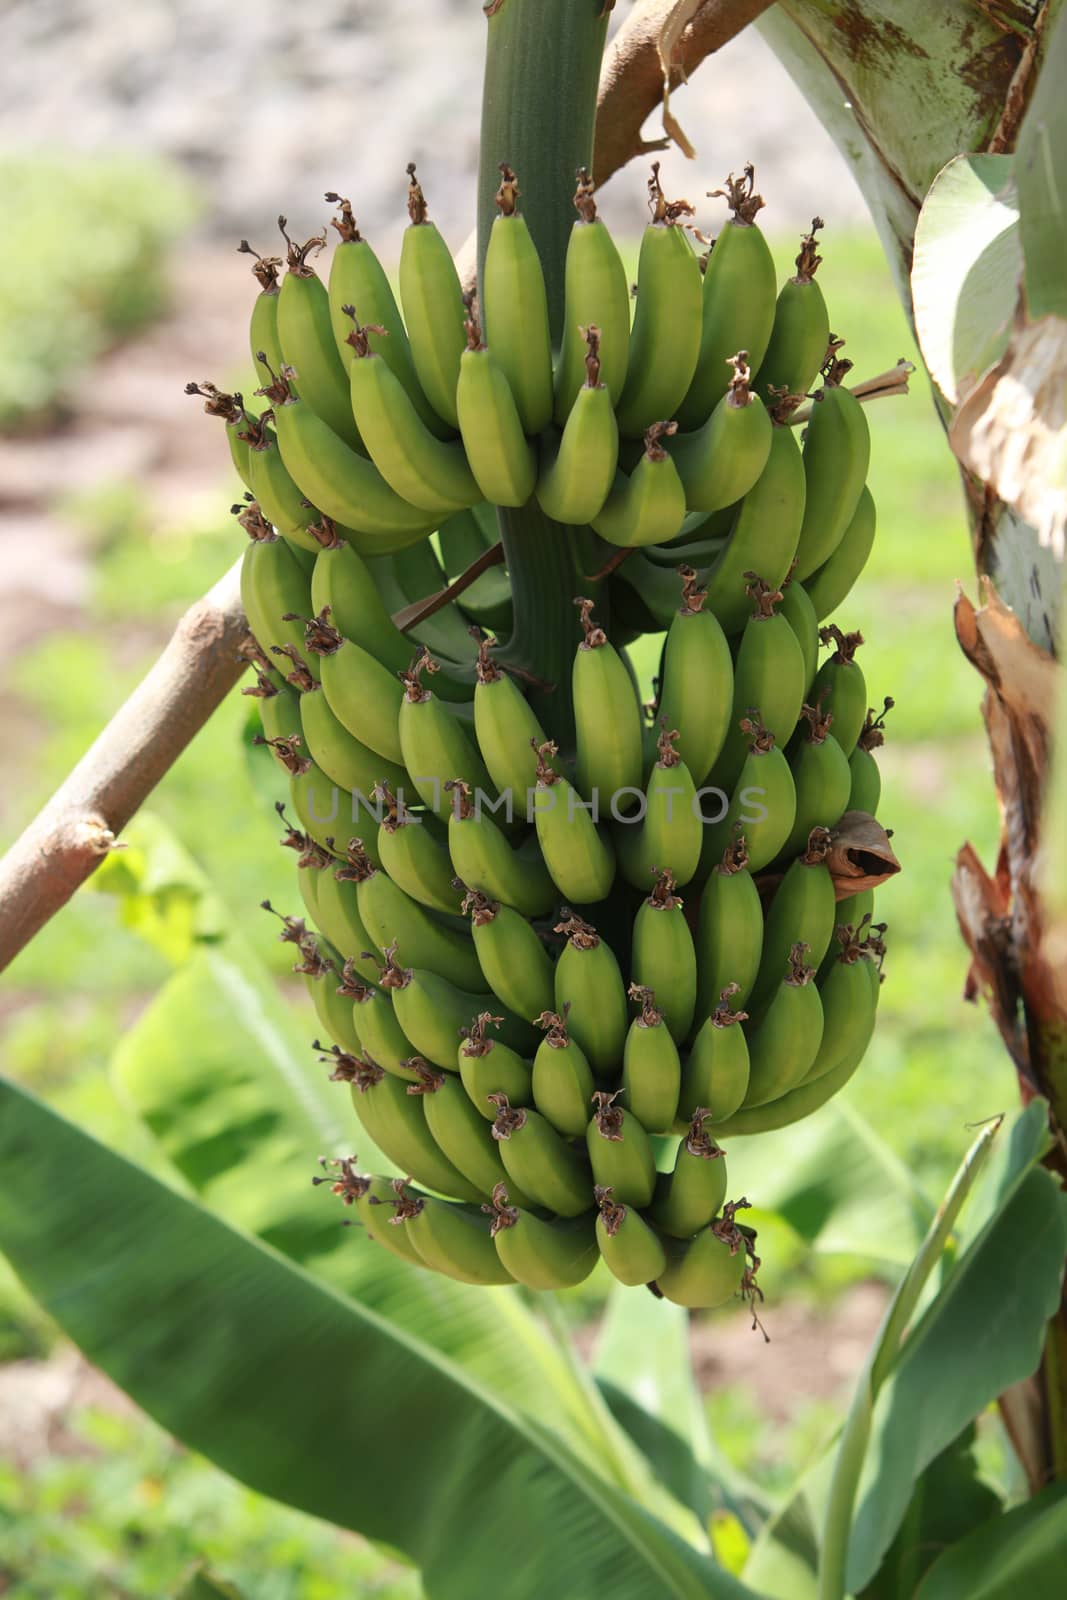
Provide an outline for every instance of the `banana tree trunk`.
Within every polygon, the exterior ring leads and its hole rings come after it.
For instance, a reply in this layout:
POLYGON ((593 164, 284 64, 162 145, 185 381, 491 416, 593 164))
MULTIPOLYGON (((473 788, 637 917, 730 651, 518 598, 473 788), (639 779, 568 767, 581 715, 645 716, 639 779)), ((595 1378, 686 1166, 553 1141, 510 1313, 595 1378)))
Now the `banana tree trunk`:
MULTIPOLYGON (((939 169, 961 152, 1010 153, 1042 70, 1042 52, 1064 0, 941 0, 934 6, 907 0, 781 0, 757 25, 848 160, 872 213, 907 313, 911 317, 910 271, 919 209, 939 169)), ((989 872, 968 843, 960 848, 953 887, 960 925, 972 957, 966 993, 986 996, 1017 1073, 1024 1100, 1043 1093, 1051 1103, 1056 1144, 1050 1160, 1067 1172, 1067 984, 1047 936, 1048 918, 1035 873, 1049 760, 1051 703, 1061 674, 1054 655, 1063 578, 1062 560, 979 479, 964 470, 963 485, 983 603, 979 610, 962 597, 955 613, 960 646, 986 682, 984 709, 1003 821, 999 858, 989 872)), ((1033 1487, 1067 1469, 1067 1311, 1052 1326, 1040 1380, 1027 1395, 1006 1396, 1003 1411, 1033 1487)), ((947 427, 953 407, 940 395, 937 406, 947 427)))

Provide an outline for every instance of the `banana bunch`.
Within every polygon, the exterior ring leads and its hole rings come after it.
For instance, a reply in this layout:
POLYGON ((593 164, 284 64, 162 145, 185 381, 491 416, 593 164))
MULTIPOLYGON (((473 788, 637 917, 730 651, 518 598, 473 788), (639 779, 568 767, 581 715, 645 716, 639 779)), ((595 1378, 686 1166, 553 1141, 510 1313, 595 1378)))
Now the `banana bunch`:
POLYGON ((263 736, 288 785, 281 844, 295 852, 303 917, 281 917, 314 1006, 332 1079, 348 1084, 359 1124, 405 1178, 360 1174, 353 1156, 323 1177, 385 1250, 463 1282, 554 1290, 581 1282, 601 1258, 612 1276, 692 1308, 757 1297, 755 1236, 729 1198, 724 1142, 795 1122, 823 1104, 856 1072, 874 1028, 886 944, 872 889, 898 866, 876 814, 884 715, 869 710, 857 635, 827 622, 860 574, 874 539, 868 429, 816 280, 818 218, 802 242, 795 274, 778 292, 751 168, 720 191, 731 213, 706 256, 695 251, 689 202, 666 200, 654 165, 634 295, 583 168, 566 262, 562 342, 553 348, 542 264, 505 165, 478 298, 464 290, 411 165, 398 298, 345 199, 330 192, 338 241, 325 282, 313 264, 327 236, 286 242, 286 261, 256 256, 250 347, 264 409, 206 383, 188 385, 224 425, 232 462, 248 491, 233 512, 248 538, 241 572, 263 736), (550 699, 520 650, 496 507, 548 519, 574 539, 573 659, 550 699), (629 650, 650 634, 661 652, 653 705, 642 705, 629 650), (793 424, 806 396, 811 410, 801 444, 793 424))

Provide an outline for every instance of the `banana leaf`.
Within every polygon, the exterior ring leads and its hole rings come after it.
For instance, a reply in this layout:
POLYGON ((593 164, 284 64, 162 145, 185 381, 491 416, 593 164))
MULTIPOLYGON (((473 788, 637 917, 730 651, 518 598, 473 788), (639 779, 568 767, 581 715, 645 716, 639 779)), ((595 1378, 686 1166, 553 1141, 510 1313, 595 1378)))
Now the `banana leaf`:
POLYGON ((1021 1593, 1039 1597, 1062 1594, 1067 1566, 1067 1482, 1052 1483, 1023 1505, 973 1530, 965 1539, 943 1553, 932 1566, 916 1593, 915 1600, 954 1600, 963 1595, 968 1600, 1015 1600, 1021 1593))

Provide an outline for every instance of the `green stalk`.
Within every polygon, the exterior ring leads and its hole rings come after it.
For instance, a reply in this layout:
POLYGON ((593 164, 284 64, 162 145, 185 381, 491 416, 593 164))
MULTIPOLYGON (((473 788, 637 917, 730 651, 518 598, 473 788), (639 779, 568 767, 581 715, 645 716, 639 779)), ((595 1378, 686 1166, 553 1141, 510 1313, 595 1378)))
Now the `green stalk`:
MULTIPOLYGON (((558 340, 562 324, 565 252, 574 216, 572 201, 577 167, 591 165, 598 79, 607 23, 603 0, 503 0, 489 20, 482 114, 478 190, 478 266, 481 279, 502 161, 514 167, 522 193, 520 205, 539 252, 544 270, 553 338, 558 340)), ((531 699, 548 732, 564 747, 573 743, 573 710, 566 690, 580 630, 572 600, 583 592, 578 531, 549 522, 533 501, 521 509, 497 511, 513 595, 514 630, 504 657, 558 690, 554 694, 534 689, 531 699)))

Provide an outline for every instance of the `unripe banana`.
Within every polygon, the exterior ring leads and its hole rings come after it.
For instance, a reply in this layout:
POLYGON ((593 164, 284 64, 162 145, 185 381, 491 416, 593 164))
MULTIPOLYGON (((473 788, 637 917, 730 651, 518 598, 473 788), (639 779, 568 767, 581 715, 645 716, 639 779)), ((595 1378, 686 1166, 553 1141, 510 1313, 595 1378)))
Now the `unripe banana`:
MULTIPOLYGON (((287 621, 288 616, 306 615, 310 605, 310 588, 307 574, 294 550, 282 539, 264 535, 262 518, 250 506, 240 519, 250 531, 251 541, 242 560, 241 592, 244 609, 253 633, 262 649, 267 652, 287 646, 303 649, 305 629, 300 623, 287 621)), ((313 658, 306 663, 314 676, 319 676, 319 662, 313 658)))
POLYGON ((717 235, 704 272, 701 341, 696 370, 690 388, 677 414, 682 428, 697 428, 708 418, 728 388, 728 360, 740 346, 747 350, 754 371, 761 366, 770 338, 775 316, 776 278, 773 257, 754 218, 765 202, 754 191, 754 170, 749 164, 738 181, 730 174, 724 190, 711 192, 714 197, 724 195, 733 213, 717 235))
POLYGON ((805 586, 796 581, 795 577, 788 577, 782 584, 779 612, 789 623, 800 647, 804 662, 804 698, 808 695, 817 670, 819 642, 818 631, 818 620, 813 603, 805 586))
POLYGON ((470 468, 486 500, 497 505, 513 507, 524 506, 532 494, 537 476, 537 457, 534 447, 525 436, 522 419, 503 366, 483 342, 480 325, 471 298, 467 300, 464 326, 466 342, 460 361, 455 400, 459 425, 470 468))
POLYGON ((835 611, 848 595, 864 568, 873 546, 876 527, 876 508, 868 487, 864 487, 860 494, 856 509, 835 551, 809 578, 805 585, 819 620, 835 611))
POLYGON ((567 942, 556 963, 554 975, 555 1011, 568 1017, 568 1031, 581 1047, 597 1077, 613 1076, 618 1071, 629 1021, 625 984, 614 952, 590 924, 564 909, 564 918, 554 930, 566 936, 567 942))
POLYGON ((191 381, 185 385, 184 393, 203 397, 205 401, 204 410, 207 415, 221 417, 225 422, 227 440, 233 467, 247 488, 251 489, 249 434, 253 430, 255 422, 244 410, 243 397, 238 393, 231 394, 220 390, 211 382, 196 383, 191 381))
POLYGON ((708 877, 701 896, 695 941, 698 975, 696 1016, 706 1018, 729 986, 737 1010, 745 1005, 759 970, 765 925, 759 895, 750 872, 746 837, 739 827, 708 877))
POLYGON ((386 951, 387 965, 381 981, 391 996, 396 1017, 402 1031, 411 1040, 415 1054, 451 1071, 455 1070, 456 1054, 464 1028, 486 1007, 488 995, 462 990, 427 969, 403 968, 396 965, 391 949, 386 951))
POLYGON ((719 1004, 710 1014, 697 1032, 683 1070, 677 1112, 688 1123, 702 1107, 713 1124, 729 1117, 742 1105, 748 1086, 750 1068, 747 1041, 740 1023, 748 1019, 748 1012, 731 1009, 731 1001, 738 991, 737 984, 727 984, 722 991, 719 1004))
POLYGON ((355 449, 361 443, 349 403, 347 378, 333 337, 328 292, 307 259, 309 255, 325 248, 325 232, 298 245, 288 237, 285 217, 278 217, 279 226, 287 247, 287 271, 281 283, 278 301, 277 337, 284 364, 294 369, 302 399, 333 434, 355 449))
POLYGON ((891 697, 885 697, 882 713, 876 715, 870 707, 856 745, 849 758, 850 778, 850 791, 846 809, 862 811, 876 817, 881 795, 881 776, 873 752, 884 743, 884 719, 894 703, 891 697))
POLYGON ((365 326, 356 320, 354 306, 342 308, 353 319, 349 342, 355 356, 348 370, 352 411, 370 457, 390 487, 408 502, 436 515, 476 504, 483 496, 468 465, 462 441, 437 438, 419 415, 407 391, 383 358, 371 349, 370 335, 384 331, 377 325, 365 326))
POLYGON ((817 973, 817 983, 821 988, 836 961, 841 941, 845 938, 848 927, 855 929, 870 928, 874 912, 874 891, 869 889, 837 901, 835 909, 834 927, 827 951, 817 973))
POLYGON ((449 850, 454 873, 467 887, 500 902, 527 917, 546 915, 557 900, 556 889, 543 863, 534 851, 513 849, 501 827, 471 799, 468 784, 457 782, 446 785, 451 806, 448 827, 449 850))
POLYGON ((666 638, 662 668, 662 684, 657 713, 668 729, 678 729, 677 752, 697 783, 702 782, 712 768, 726 737, 732 699, 733 665, 725 635, 715 615, 704 607, 708 592, 699 586, 693 566, 681 566, 677 570, 682 582, 682 603, 671 619, 666 638))
POLYGON ((727 1180, 726 1163, 722 1152, 704 1126, 711 1113, 703 1106, 694 1111, 686 1136, 680 1142, 672 1172, 658 1176, 650 1217, 656 1227, 674 1238, 689 1239, 713 1219, 725 1199, 727 1180))
POLYGON ((614 1103, 621 1090, 610 1094, 597 1091, 593 1096, 594 1113, 586 1131, 586 1141, 594 1178, 597 1185, 611 1188, 621 1203, 640 1209, 649 1205, 655 1191, 657 1178, 654 1156, 647 1132, 635 1115, 614 1103))
POLYGON ((482 309, 487 341, 509 382, 526 434, 538 434, 548 426, 553 414, 552 351, 545 284, 540 259, 524 217, 516 211, 520 192, 513 170, 501 163, 501 183, 496 196, 498 214, 491 229, 482 276, 482 309))
MULTIPOLYGON (((806 724, 791 762, 796 792, 796 814, 793 826, 782 850, 783 857, 792 856, 803 847, 812 830, 833 828, 848 806, 851 775, 848 759, 835 739, 830 736, 834 717, 817 706, 802 706, 802 719, 806 724)), ((823 953, 813 950, 816 966, 823 953)))
POLYGON ((358 1174, 355 1170, 356 1156, 332 1160, 320 1157, 320 1164, 327 1176, 311 1178, 314 1185, 327 1183, 346 1205, 354 1205, 360 1222, 369 1238, 398 1258, 421 1268, 424 1264, 402 1228, 390 1226, 396 1200, 400 1194, 409 1194, 405 1180, 392 1180, 358 1174), (337 1176, 330 1172, 331 1167, 339 1169, 337 1176))
POLYGON ((657 743, 659 758, 653 766, 645 792, 643 812, 636 818, 623 818, 617 822, 614 831, 620 870, 629 883, 639 889, 646 888, 653 873, 661 870, 669 872, 676 883, 684 885, 692 879, 699 865, 702 841, 703 825, 692 775, 674 747, 679 734, 665 725, 657 743))
POLYGON ((286 830, 279 843, 297 853, 298 884, 305 909, 318 926, 322 926, 319 913, 319 888, 325 873, 335 865, 335 859, 308 834, 292 827, 285 814, 285 808, 283 802, 276 802, 275 809, 286 830))
POLYGON ((480 969, 470 940, 437 920, 373 864, 361 839, 354 838, 349 841, 346 852, 347 864, 339 870, 342 878, 356 882, 359 915, 370 937, 370 947, 381 950, 392 947, 399 964, 430 971, 460 989, 475 992, 480 984, 480 969))
POLYGON ((876 987, 871 981, 871 968, 877 968, 860 936, 860 929, 848 926, 837 930, 838 942, 830 971, 819 987, 823 1011, 823 1029, 818 1051, 802 1083, 813 1083, 836 1069, 858 1049, 864 1049, 873 1030, 877 998, 876 987))
POLYGON ((596 532, 609 543, 625 548, 664 544, 674 539, 682 526, 686 514, 685 489, 677 468, 662 442, 678 430, 675 421, 652 421, 644 432, 644 451, 632 473, 617 472, 608 495, 592 523, 596 532))
POLYGON ((855 513, 865 482, 870 456, 870 433, 861 402, 841 385, 853 363, 836 358, 841 341, 833 341, 823 369, 824 385, 813 397, 812 414, 806 429, 803 450, 806 485, 805 515, 797 550, 797 577, 802 580, 817 572, 837 549, 855 513))
POLYGON ((599 1211, 596 1221, 596 1236, 601 1255, 614 1277, 624 1285, 635 1286, 651 1283, 661 1275, 666 1266, 667 1258, 662 1243, 647 1222, 632 1208, 615 1202, 612 1189, 596 1185, 594 1192, 599 1211))
POLYGON ((391 1222, 403 1227, 425 1266, 457 1281, 482 1286, 512 1284, 516 1281, 503 1265, 495 1249, 488 1220, 482 1210, 428 1196, 410 1196, 398 1201, 391 1222))
POLYGON ((415 163, 409 163, 408 210, 411 224, 403 235, 399 268, 399 286, 412 357, 421 388, 437 414, 453 428, 460 426, 455 401, 461 354, 464 348, 464 311, 461 285, 450 251, 435 225, 429 221, 426 200, 417 181, 415 163))
POLYGON ((677 1113, 681 1078, 681 1068, 677 1048, 662 1011, 657 1008, 653 989, 631 982, 628 992, 630 998, 639 1002, 641 1010, 629 1027, 624 1045, 622 1075, 622 1091, 627 1106, 643 1127, 653 1134, 670 1133, 677 1113))
POLYGON ((400 676, 404 689, 399 710, 398 729, 403 762, 420 797, 441 822, 448 824, 454 807, 446 785, 457 779, 480 796, 495 800, 491 781, 475 745, 467 735, 454 714, 422 684, 421 674, 435 674, 439 669, 437 663, 424 648, 408 671, 400 676))
MULTIPOLYGON (((372 942, 359 916, 355 884, 348 878, 338 879, 334 874, 344 866, 332 856, 328 866, 318 876, 316 900, 318 924, 326 938, 335 946, 350 974, 369 984, 378 983, 378 969, 373 957, 365 956, 372 942)), ((367 1043, 368 1050, 377 1059, 377 1052, 367 1043)))
POLYGON ((636 310, 631 336, 627 379, 616 406, 621 434, 638 439, 655 419, 672 417, 688 391, 696 366, 700 348, 703 289, 699 265, 681 223, 694 209, 687 201, 666 202, 659 181, 659 163, 654 161, 648 186, 651 221, 643 233, 639 259, 636 310))
POLYGON ((355 356, 348 339, 352 324, 344 308, 352 305, 363 326, 380 326, 385 332, 371 336, 371 349, 385 361, 408 395, 423 423, 439 438, 449 437, 449 427, 433 410, 418 381, 407 333, 387 276, 373 250, 360 233, 349 201, 330 191, 325 200, 340 207, 341 216, 330 221, 340 238, 332 259, 328 288, 328 297, 335 342, 344 368, 350 368, 355 356))
MULTIPOLYGON (((300 712, 301 694, 286 678, 276 685, 268 680, 268 686, 274 691, 259 698, 259 712, 267 742, 292 743, 299 752, 304 742, 299 735, 301 721, 300 712)), ((275 757, 285 765, 282 753, 274 749, 275 757)), ((276 681, 279 675, 276 669, 270 668, 276 681)))
POLYGON ((743 1291, 746 1277, 747 1261, 744 1236, 733 1222, 731 1216, 728 1222, 708 1224, 693 1238, 671 1252, 666 1268, 657 1281, 657 1287, 665 1298, 676 1304, 693 1309, 719 1306, 743 1291))
POLYGON ((329 1053, 335 1064, 334 1077, 350 1082, 353 1104, 358 1120, 389 1160, 428 1187, 460 1199, 479 1201, 479 1192, 440 1151, 429 1130, 420 1097, 408 1093, 409 1088, 415 1087, 384 1071, 381 1066, 368 1059, 349 1056, 336 1050, 329 1053))
POLYGON ((319 684, 311 680, 310 686, 300 697, 301 726, 306 748, 319 767, 331 781, 354 796, 369 809, 377 783, 384 783, 402 787, 406 780, 405 769, 389 761, 354 737, 334 714, 319 684))
POLYGON ((692 1024, 697 994, 697 962, 693 938, 671 872, 664 870, 659 873, 652 891, 639 907, 634 921, 631 964, 634 982, 653 991, 674 1041, 679 1044, 688 1036, 692 1024))
POLYGON ((776 994, 779 986, 788 973, 792 949, 798 942, 804 946, 811 966, 818 969, 830 946, 835 924, 839 920, 834 885, 827 863, 831 840, 826 827, 816 826, 810 831, 805 851, 792 862, 777 888, 765 917, 763 946, 759 972, 747 1003, 752 1018, 758 1022, 776 994))
POLYGON ((268 360, 277 371, 283 360, 278 334, 279 269, 282 265, 281 257, 261 257, 251 246, 247 240, 241 239, 237 252, 253 256, 256 264, 250 269, 260 288, 250 319, 249 344, 253 371, 258 370, 256 365, 258 352, 265 352, 268 360))
POLYGON ((777 1100, 755 1107, 744 1107, 715 1130, 720 1138, 750 1135, 786 1127, 807 1117, 826 1103, 846 1085, 858 1067, 867 1047, 865 1040, 863 1045, 831 1071, 813 1082, 802 1084, 777 1100))
POLYGON ((585 797, 616 805, 621 790, 640 790, 643 767, 641 714, 632 678, 625 662, 592 619, 593 601, 581 598, 574 600, 579 609, 584 636, 576 651, 572 676, 577 745, 576 786, 585 797))
MULTIPOLYGON (((423 646, 453 665, 438 677, 448 680, 440 697, 468 702, 472 699, 473 665, 477 650, 469 623, 453 601, 409 627, 409 634, 414 646, 423 646), (457 695, 452 686, 452 677, 463 681, 463 694, 457 695)), ((375 582, 390 612, 395 613, 416 604, 421 609, 428 596, 434 596, 446 587, 447 579, 431 542, 424 539, 393 554, 377 558, 371 562, 375 582)))
POLYGON ((326 610, 334 626, 343 636, 364 649, 394 674, 407 669, 413 654, 412 640, 396 627, 377 589, 371 570, 363 559, 349 544, 342 542, 319 550, 312 573, 309 612, 318 615, 326 610))
MULTIPOLYGON (((434 1069, 420 1057, 413 1057, 408 1064, 418 1074, 418 1088, 411 1091, 421 1094, 428 1127, 444 1155, 474 1184, 488 1197, 506 1176, 497 1141, 493 1139, 490 1124, 475 1108, 458 1077, 434 1069)), ((516 1188, 515 1199, 527 1208, 533 1203, 516 1188)))
POLYGON ((750 749, 725 815, 721 822, 705 826, 702 862, 719 860, 733 837, 737 822, 742 824, 748 846, 750 871, 757 873, 777 857, 792 827, 796 811, 796 792, 791 772, 782 752, 776 747, 773 734, 763 727, 758 712, 752 711, 741 724, 750 741, 750 749))
POLYGON ((474 723, 479 749, 493 783, 501 794, 511 793, 514 805, 524 812, 536 778, 536 747, 545 742, 546 736, 537 717, 514 679, 491 658, 492 641, 483 640, 480 645, 474 701, 474 723))
POLYGON ((821 218, 813 218, 811 232, 802 238, 800 251, 796 259, 796 273, 783 287, 778 297, 770 342, 758 372, 757 384, 761 395, 770 400, 775 390, 791 396, 803 396, 808 392, 825 359, 830 338, 828 314, 823 296, 814 276, 822 259, 817 252, 816 232, 824 226, 821 218))
POLYGON ((249 448, 248 465, 250 488, 262 511, 273 525, 291 544, 310 552, 317 552, 320 547, 314 535, 308 531, 308 524, 314 521, 317 512, 306 501, 302 493, 289 474, 282 460, 275 433, 268 425, 265 416, 249 420, 245 433, 249 448))
POLYGON ((382 819, 378 832, 378 850, 383 870, 412 898, 428 908, 453 916, 459 913, 463 892, 455 886, 453 869, 448 850, 432 832, 426 816, 413 813, 405 804, 402 789, 395 794, 387 782, 381 782, 373 789, 373 796, 382 808, 382 819))
POLYGON ((361 1045, 360 1053, 374 1060, 392 1074, 408 1082, 418 1082, 418 1073, 408 1064, 415 1055, 414 1047, 401 1028, 388 991, 361 983, 354 975, 348 977, 354 963, 346 963, 346 987, 351 996, 353 1023, 361 1045))
POLYGON ((749 614, 747 586, 749 573, 756 570, 773 590, 781 586, 794 560, 804 513, 805 481, 800 449, 789 427, 777 424, 772 430, 770 451, 763 473, 738 506, 724 547, 702 579, 709 592, 708 605, 729 636, 741 630, 749 614))
POLYGON ((823 1025, 822 1007, 818 989, 812 981, 815 972, 804 963, 805 947, 797 942, 791 949, 789 971, 780 983, 761 1021, 748 1035, 750 1066, 749 1084, 744 1103, 745 1107, 762 1105, 786 1094, 803 1080, 814 1060, 819 1047, 823 1025))
POLYGON ((589 1119, 591 1099, 595 1088, 593 1073, 586 1055, 577 1041, 570 1038, 566 1021, 571 1006, 567 1003, 560 1012, 545 1010, 535 1018, 535 1024, 545 1032, 534 1056, 532 1076, 532 1093, 535 1107, 557 1132, 569 1138, 584 1136, 589 1119))
POLYGON ((326 702, 336 718, 354 738, 393 765, 395 771, 404 767, 404 756, 399 729, 399 722, 403 690, 397 678, 364 648, 346 639, 329 623, 329 607, 325 607, 317 616, 309 617, 290 612, 285 620, 304 623, 303 642, 310 658, 318 662, 326 702))
POLYGON ((502 1019, 484 1011, 464 1030, 465 1038, 458 1051, 458 1065, 462 1083, 473 1105, 487 1121, 494 1122, 498 1111, 496 1097, 506 1098, 511 1105, 532 1106, 531 1066, 514 1049, 487 1035, 488 1027, 500 1027, 502 1019))
POLYGON ((565 1220, 546 1221, 508 1204, 508 1193, 502 1184, 494 1193, 492 1228, 495 1246, 500 1260, 514 1279, 529 1289, 554 1290, 576 1286, 589 1276, 598 1258, 596 1235, 591 1215, 565 1220))
POLYGON ((484 979, 495 996, 517 1016, 532 1018, 552 1009, 554 1002, 554 979, 552 962, 540 937, 527 919, 517 911, 472 890, 462 901, 462 910, 471 915, 473 941, 484 979))
POLYGON ((610 390, 600 381, 600 329, 595 324, 582 329, 588 346, 585 382, 578 391, 557 443, 548 432, 542 437, 536 498, 545 515, 564 526, 590 524, 603 508, 614 481, 618 456, 618 432, 610 390))
POLYGON ((335 853, 334 836, 346 823, 348 814, 345 808, 351 805, 351 796, 342 793, 313 762, 308 761, 305 767, 302 762, 290 777, 290 799, 298 817, 308 834, 331 853, 335 853))
POLYGON ((360 1043, 352 1022, 351 1006, 338 992, 337 980, 340 961, 337 953, 324 941, 316 941, 310 935, 301 947, 301 960, 292 970, 302 973, 320 1024, 332 1041, 343 1051, 359 1053, 360 1043))
POLYGON ((604 898, 611 889, 615 874, 615 856, 609 841, 585 808, 581 797, 566 779, 547 764, 558 753, 554 742, 546 741, 537 747, 536 787, 532 799, 537 837, 548 872, 561 895, 580 904, 591 904, 604 898))
POLYGON ((749 707, 759 706, 761 719, 781 749, 785 747, 794 731, 803 701, 805 669, 803 653, 789 620, 777 610, 783 592, 752 572, 746 573, 746 592, 755 607, 742 634, 734 669, 731 723, 710 781, 729 794, 736 784, 747 755, 748 745, 741 725, 749 707))
POLYGON ((597 217, 593 186, 587 168, 578 168, 574 204, 580 216, 571 229, 565 264, 565 298, 563 339, 555 379, 555 421, 562 428, 585 378, 586 344, 581 331, 593 323, 602 330, 606 346, 600 377, 615 403, 621 395, 626 376, 630 335, 630 292, 625 268, 608 228, 597 217))
POLYGON ((687 508, 710 513, 733 505, 751 490, 765 468, 771 447, 773 427, 762 401, 750 390, 751 371, 746 350, 741 350, 728 361, 734 372, 727 390, 703 425, 693 432, 677 434, 667 445, 684 487, 687 508))
POLYGON ((812 689, 813 700, 833 715, 833 736, 847 757, 851 755, 865 722, 868 702, 864 674, 855 659, 855 652, 864 641, 860 632, 844 634, 834 623, 820 629, 820 641, 824 644, 834 644, 836 648, 817 673, 812 689))
POLYGON ((536 1110, 512 1107, 504 1094, 490 1097, 498 1110, 492 1128, 493 1136, 499 1141, 504 1165, 512 1181, 534 1198, 535 1202, 562 1217, 575 1217, 589 1210, 592 1203, 592 1180, 587 1162, 536 1110))

